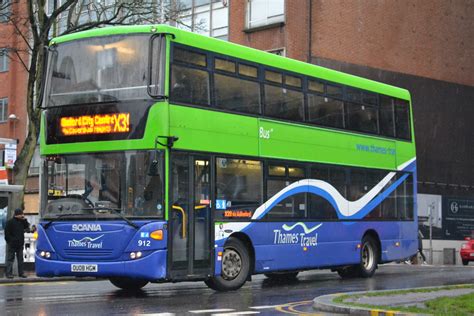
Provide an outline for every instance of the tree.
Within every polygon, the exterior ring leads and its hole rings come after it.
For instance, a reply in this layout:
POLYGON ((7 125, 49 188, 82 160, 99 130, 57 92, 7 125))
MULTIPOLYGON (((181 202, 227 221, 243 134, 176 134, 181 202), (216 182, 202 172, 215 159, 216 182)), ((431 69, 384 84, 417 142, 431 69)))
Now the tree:
MULTIPOLYGON (((0 22, 6 22, 12 29, 16 36, 22 40, 24 45, 14 46, 9 47, 9 51, 15 55, 28 73, 26 106, 28 117, 28 126, 27 137, 14 165, 13 171, 15 184, 25 185, 29 168, 39 136, 41 107, 40 89, 43 78, 43 68, 45 56, 44 48, 53 37, 104 26, 153 23, 163 23, 182 24, 180 17, 185 11, 185 7, 180 0, 39 0, 0 0, 0 22)), ((15 200, 15 207, 21 206, 23 202, 23 194, 15 200)))

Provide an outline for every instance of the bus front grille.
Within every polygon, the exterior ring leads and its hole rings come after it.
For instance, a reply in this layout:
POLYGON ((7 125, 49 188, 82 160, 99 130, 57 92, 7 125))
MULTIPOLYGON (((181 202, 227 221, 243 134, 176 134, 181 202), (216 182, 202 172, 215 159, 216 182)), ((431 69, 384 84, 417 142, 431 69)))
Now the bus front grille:
POLYGON ((110 249, 102 249, 98 250, 86 249, 65 249, 64 253, 65 253, 66 256, 75 257, 108 257, 112 255, 114 250, 110 249))

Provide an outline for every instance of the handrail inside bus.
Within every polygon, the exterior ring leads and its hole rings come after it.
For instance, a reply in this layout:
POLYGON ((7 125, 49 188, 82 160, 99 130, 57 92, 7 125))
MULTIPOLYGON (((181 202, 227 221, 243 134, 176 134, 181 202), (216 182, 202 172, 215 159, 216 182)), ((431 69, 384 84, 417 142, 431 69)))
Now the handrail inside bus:
MULTIPOLYGON (((182 238, 186 238, 186 214, 183 208, 179 206, 175 205, 173 205, 172 208, 173 209, 177 211, 181 212, 181 213, 183 217, 182 232, 182 238)), ((199 206, 195 206, 194 209, 197 210, 203 209, 208 207, 208 205, 197 205, 199 206)))
POLYGON ((173 205, 172 207, 173 209, 178 211, 181 212, 183 218, 182 223, 183 221, 182 228, 182 238, 185 238, 186 236, 186 216, 185 212, 183 208, 179 206, 173 205))

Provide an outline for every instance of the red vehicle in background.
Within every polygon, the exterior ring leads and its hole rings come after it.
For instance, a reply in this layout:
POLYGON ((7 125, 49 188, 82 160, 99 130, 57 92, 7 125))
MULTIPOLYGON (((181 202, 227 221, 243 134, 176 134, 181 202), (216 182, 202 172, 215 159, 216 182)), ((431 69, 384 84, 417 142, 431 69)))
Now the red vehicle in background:
POLYGON ((464 239, 468 242, 467 243, 462 243, 460 253, 463 265, 468 265, 469 261, 474 261, 474 237, 472 234, 471 237, 467 237, 464 239))

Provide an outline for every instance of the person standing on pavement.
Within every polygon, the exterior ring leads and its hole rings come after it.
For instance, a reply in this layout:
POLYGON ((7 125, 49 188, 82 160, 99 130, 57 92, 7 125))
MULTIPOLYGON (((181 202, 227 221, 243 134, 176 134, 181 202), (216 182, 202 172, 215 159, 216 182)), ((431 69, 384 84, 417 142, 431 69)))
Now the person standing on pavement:
POLYGON ((25 217, 24 218, 23 210, 19 208, 14 210, 14 215, 6 224, 4 233, 7 245, 6 276, 8 278, 13 278, 13 265, 16 253, 16 255, 18 266, 18 273, 20 278, 26 278, 23 269, 23 256, 24 234, 29 228, 29 224, 25 217))
POLYGON ((418 251, 421 256, 423 260, 422 264, 426 264, 426 257, 424 253, 423 252, 423 245, 422 240, 424 237, 421 231, 419 229, 418 231, 418 251))

